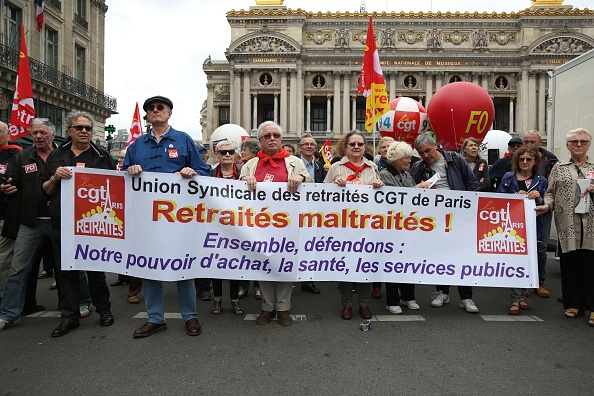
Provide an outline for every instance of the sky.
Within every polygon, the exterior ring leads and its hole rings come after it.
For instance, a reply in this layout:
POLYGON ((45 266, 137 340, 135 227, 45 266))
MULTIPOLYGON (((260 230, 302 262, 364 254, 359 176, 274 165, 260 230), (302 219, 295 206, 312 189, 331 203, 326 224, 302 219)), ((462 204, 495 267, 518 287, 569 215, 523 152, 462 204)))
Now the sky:
MULTIPOLYGON (((129 129, 137 101, 143 117, 142 104, 146 98, 156 95, 163 95, 171 99, 174 105, 170 125, 201 140, 200 111, 206 98, 206 76, 202 70, 203 61, 209 56, 214 60, 225 60, 225 51, 231 43, 230 28, 225 15, 230 10, 246 10, 256 5, 255 0, 173 0, 165 3, 161 0, 107 0, 105 44, 105 93, 117 99, 117 114, 107 119, 106 124, 112 124, 118 129, 129 129)), ((530 7, 532 0, 417 0, 413 1, 393 0, 365 0, 366 12, 401 11, 423 11, 516 12, 530 7)), ((315 12, 352 12, 359 11, 361 0, 284 0, 284 7, 315 12)), ((565 0, 564 4, 570 4, 579 9, 594 8, 594 0, 565 0)))

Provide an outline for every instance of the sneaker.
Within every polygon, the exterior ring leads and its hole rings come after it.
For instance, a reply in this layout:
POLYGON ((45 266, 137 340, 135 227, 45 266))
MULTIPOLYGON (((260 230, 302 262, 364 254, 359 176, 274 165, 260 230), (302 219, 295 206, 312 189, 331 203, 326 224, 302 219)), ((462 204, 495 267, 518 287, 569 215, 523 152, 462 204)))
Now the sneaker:
POLYGON ((462 308, 466 310, 466 312, 473 313, 478 313, 479 311, 474 302, 470 299, 463 299, 460 304, 460 308, 462 308))
POLYGON ((432 298, 431 305, 433 307, 440 307, 450 302, 449 297, 448 295, 443 293, 442 291, 439 291, 432 293, 431 298, 432 298))
POLYGON ((407 306, 408 309, 413 310, 418 310, 421 308, 415 300, 404 301, 406 300, 401 300, 400 303, 400 305, 405 306, 407 306))
POLYGON ((291 316, 289 311, 285 311, 278 311, 278 320, 280 325, 283 326, 290 326, 293 324, 293 320, 291 316))
POLYGON ((260 315, 256 318, 256 324, 259 325, 264 325, 268 324, 271 320, 275 318, 277 312, 273 311, 262 311, 260 315))
POLYGON ((208 301, 212 300, 212 295, 209 289, 204 289, 206 290, 199 290, 197 294, 203 301, 208 301))
POLYGON ((80 317, 83 318, 90 316, 92 309, 90 305, 80 305, 79 310, 80 308, 80 317))
POLYGON ((398 305, 394 306, 390 306, 386 305, 386 308, 390 313, 395 314, 400 314, 402 313, 402 309, 398 305))
POLYGON ((9 321, 2 319, 0 319, 0 332, 4 330, 5 329, 16 326, 16 325, 20 324, 21 318, 20 320, 20 317, 13 321, 9 321))
POLYGON ((546 288, 544 284, 545 283, 540 283, 539 288, 535 290, 536 295, 543 298, 548 298, 550 297, 550 293, 546 288))

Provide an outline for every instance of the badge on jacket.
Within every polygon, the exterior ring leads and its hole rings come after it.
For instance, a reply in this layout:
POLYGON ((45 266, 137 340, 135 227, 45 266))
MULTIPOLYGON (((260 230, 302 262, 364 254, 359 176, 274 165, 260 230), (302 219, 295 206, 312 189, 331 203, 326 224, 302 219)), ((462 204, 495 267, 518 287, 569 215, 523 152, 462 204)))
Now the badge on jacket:
POLYGON ((35 163, 31 164, 28 164, 24 166, 25 173, 32 173, 37 171, 37 164, 35 163))

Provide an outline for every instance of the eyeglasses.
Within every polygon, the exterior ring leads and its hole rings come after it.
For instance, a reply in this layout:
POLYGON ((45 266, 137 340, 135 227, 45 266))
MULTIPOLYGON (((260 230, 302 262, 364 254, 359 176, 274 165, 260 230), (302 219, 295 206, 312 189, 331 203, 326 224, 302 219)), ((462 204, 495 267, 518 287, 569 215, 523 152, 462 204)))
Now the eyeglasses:
POLYGON ((156 104, 158 105, 153 104, 149 104, 147 107, 148 111, 152 111, 156 108, 159 111, 163 111, 165 107, 163 104, 156 104))
POLYGON ((93 127, 94 126, 86 125, 72 125, 71 128, 72 128, 79 132, 83 130, 83 129, 87 131, 92 131, 93 127))
POLYGON ((362 147, 366 144, 365 143, 359 142, 352 142, 347 144, 351 147, 362 147))
POLYGON ((230 149, 226 150, 218 150, 218 152, 216 152, 222 156, 230 155, 234 155, 235 154, 235 150, 233 149, 230 149))
POLYGON ((534 160, 534 158, 530 158, 532 157, 528 158, 521 158, 517 159, 520 161, 518 162, 533 162, 534 160))
POLYGON ((578 144, 584 146, 590 143, 590 141, 588 140, 571 140, 566 142, 574 146, 577 146, 578 144))
POLYGON ((276 139, 280 139, 281 135, 280 133, 271 133, 273 134, 262 135, 262 138, 268 140, 272 138, 276 139))
POLYGON ((316 143, 303 143, 301 144, 300 145, 300 146, 304 146, 309 147, 307 146, 315 147, 316 145, 316 143))

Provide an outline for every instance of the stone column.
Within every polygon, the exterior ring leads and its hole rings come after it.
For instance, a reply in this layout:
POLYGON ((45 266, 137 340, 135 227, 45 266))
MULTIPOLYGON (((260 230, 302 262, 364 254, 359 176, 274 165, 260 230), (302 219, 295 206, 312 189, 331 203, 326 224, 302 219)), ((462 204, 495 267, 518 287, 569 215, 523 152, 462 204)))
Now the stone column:
POLYGON ((206 131, 203 130, 203 135, 202 137, 204 142, 210 141, 210 136, 215 129, 219 121, 215 119, 214 102, 214 97, 215 93, 214 92, 215 84, 211 83, 207 83, 207 116, 206 131))
POLYGON ((342 71, 334 71, 333 74, 334 93, 333 98, 334 103, 333 116, 333 121, 332 125, 333 135, 336 137, 340 136, 341 132, 340 113, 341 106, 340 95, 340 86, 342 71))
POLYGON ((481 75, 482 76, 481 80, 481 84, 482 88, 489 92, 489 83, 490 73, 488 72, 482 72, 481 75))
POLYGON ((387 73, 389 77, 389 86, 388 99, 391 100, 395 98, 396 98, 396 88, 397 76, 396 72, 392 71, 390 71, 387 73))
POLYGON ((280 69, 281 83, 280 101, 279 118, 279 123, 284 130, 288 130, 287 119, 287 108, 288 110, 287 101, 287 69, 280 69))
POLYGON ((432 96, 433 92, 433 72, 427 71, 429 72, 425 72, 426 82, 426 96, 425 107, 427 107, 432 96))
POLYGON ((326 132, 331 132, 331 109, 332 99, 332 95, 328 94, 327 97, 327 125, 326 132))
POLYGON ((273 94, 273 111, 274 115, 273 117, 273 121, 278 124, 278 101, 278 94, 279 93, 275 92, 273 94))
POLYGON ((311 133, 311 97, 312 96, 308 95, 306 97, 306 107, 307 105, 306 112, 306 120, 305 131, 309 133, 310 131, 311 133))
POLYGON ((240 97, 241 89, 241 76, 240 71, 236 71, 233 76, 233 87, 232 92, 235 92, 231 97, 231 123, 241 125, 241 101, 240 97))
POLYGON ((232 64, 230 70, 230 83, 229 90, 230 102, 230 107, 229 112, 230 110, 229 119, 230 123, 236 123, 235 116, 235 108, 238 107, 236 104, 239 99, 235 84, 236 74, 232 64))
POLYGON ((252 130, 255 131, 257 130, 258 124, 257 114, 258 106, 258 95, 257 93, 253 93, 253 126, 252 130))
POLYGON ((527 98, 528 104, 528 123, 523 124, 528 127, 518 132, 524 133, 527 130, 537 129, 537 117, 536 84, 536 79, 538 72, 534 70, 530 70, 528 73, 529 78, 528 81, 528 94, 527 98))
POLYGON ((343 106, 342 111, 343 109, 342 116, 342 129, 341 134, 350 131, 350 114, 349 110, 350 104, 350 72, 345 72, 343 75, 343 91, 342 98, 343 106))
POLYGON ((545 122, 546 118, 546 99, 545 95, 546 91, 546 79, 548 78, 548 74, 544 70, 540 70, 538 76, 538 131, 542 138, 546 137, 546 131, 545 133, 546 126, 545 122))
POLYGON ((514 105, 515 97, 513 96, 510 97, 509 108, 509 131, 513 131, 515 130, 514 125, 514 105))
POLYGON ((243 109, 242 124, 241 124, 244 129, 249 130, 251 122, 251 99, 250 78, 250 74, 249 70, 243 70, 243 109))
POLYGON ((525 65, 526 69, 522 70, 522 74, 521 89, 519 93, 519 100, 521 107, 521 119, 516 122, 516 132, 521 131, 525 131, 529 129, 528 125, 529 111, 529 103, 530 99, 529 92, 529 80, 528 69, 529 65, 525 65))
POLYGON ((436 77, 436 91, 440 89, 443 85, 443 78, 445 74, 445 72, 443 71, 436 71, 438 72, 433 72, 436 77))
POLYGON ((297 118, 303 116, 296 111, 297 97, 297 74, 296 70, 290 70, 290 83, 291 87, 289 104, 288 102, 285 109, 288 113, 289 119, 289 133, 293 133, 300 136, 301 135, 301 131, 298 132, 297 127, 297 118))
POLYGON ((471 80, 473 84, 475 84, 479 85, 479 80, 481 73, 479 72, 472 72, 471 75, 471 80))
MULTIPOLYGON (((304 116, 303 108, 304 90, 303 79, 302 62, 297 60, 297 72, 296 83, 297 97, 295 105, 296 111, 296 121, 297 119, 296 130, 297 133, 300 137, 304 130, 303 125, 303 114, 304 116)), ((295 87, 291 87, 292 91, 295 87)))
POLYGON ((352 108, 351 121, 352 119, 351 126, 351 130, 355 130, 356 128, 356 103, 357 95, 352 95, 351 101, 352 103, 352 108))

